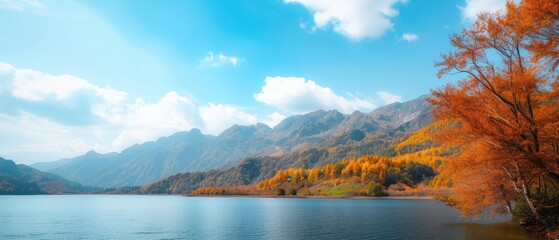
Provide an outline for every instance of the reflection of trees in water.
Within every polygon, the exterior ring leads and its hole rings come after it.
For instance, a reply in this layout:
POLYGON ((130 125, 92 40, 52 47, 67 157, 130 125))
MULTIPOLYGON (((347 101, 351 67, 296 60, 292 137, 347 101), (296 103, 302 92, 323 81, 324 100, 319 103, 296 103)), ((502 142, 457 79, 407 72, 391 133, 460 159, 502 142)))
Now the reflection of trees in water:
POLYGON ((452 225, 463 230, 464 232, 464 239, 469 240, 496 240, 500 239, 515 240, 534 239, 531 237, 529 237, 527 233, 521 228, 513 223, 506 222, 504 223, 481 224, 471 223, 459 223, 452 225))

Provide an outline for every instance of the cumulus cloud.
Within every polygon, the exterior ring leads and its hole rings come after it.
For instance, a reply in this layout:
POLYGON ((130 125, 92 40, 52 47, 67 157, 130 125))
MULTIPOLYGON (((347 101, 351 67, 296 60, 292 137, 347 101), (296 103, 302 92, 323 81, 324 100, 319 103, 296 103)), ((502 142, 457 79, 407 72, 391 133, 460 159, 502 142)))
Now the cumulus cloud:
POLYGON ((200 107, 199 113, 204 123, 206 131, 211 134, 218 134, 235 124, 244 125, 252 125, 257 123, 257 117, 242 111, 232 106, 227 106, 220 104, 216 104, 210 103, 206 106, 200 107))
POLYGON ((133 103, 127 104, 122 108, 103 108, 101 107, 94 109, 94 112, 113 125, 117 125, 121 129, 119 134, 112 142, 112 147, 116 149, 121 149, 134 144, 156 139, 159 137, 169 135, 179 131, 184 131, 195 127, 199 127, 199 121, 196 114, 196 108, 195 104, 185 97, 175 92, 169 92, 156 103, 146 103, 143 99, 139 98, 133 103))
POLYGON ((365 38, 370 38, 372 39, 382 37, 386 31, 392 29, 393 24, 390 19, 396 17, 399 13, 395 6, 398 3, 404 3, 408 0, 379 0, 375 1, 367 0, 284 0, 285 3, 297 3, 302 5, 312 13, 314 22, 317 28, 323 29, 329 26, 333 27, 334 31, 351 39, 359 40, 365 38))
POLYGON ((459 6, 463 19, 469 21, 475 21, 479 13, 486 12, 496 12, 504 8, 507 0, 466 0, 464 6, 459 6))
POLYGON ((26 69, 18 69, 9 64, 4 63, 0 63, 0 77, 5 81, 11 81, 10 91, 14 97, 33 102, 53 99, 59 101, 67 100, 74 96, 78 93, 89 92, 98 97, 104 102, 112 104, 118 104, 126 98, 127 93, 113 89, 109 87, 102 87, 94 85, 81 78, 69 75, 60 75, 54 76, 42 72, 26 69))
MULTIPOLYGON (((313 81, 295 77, 266 77, 264 87, 253 97, 258 101, 282 110, 268 115, 260 115, 247 112, 236 106, 216 103, 200 105, 174 91, 168 92, 157 101, 149 102, 141 98, 131 99, 126 92, 99 86, 77 77, 69 75, 52 75, 34 70, 20 69, 5 63, 0 63, 0 96, 3 100, 0 104, 0 132, 3 136, 0 140, 0 152, 19 161, 42 161, 75 156, 93 149, 100 152, 120 151, 134 144, 141 143, 178 132, 198 128, 208 134, 217 134, 235 124, 250 125, 262 122, 272 127, 287 117, 283 114, 304 113, 321 109, 336 109, 347 114, 357 110, 368 112, 376 107, 371 101, 350 95, 342 97, 329 88, 320 86, 313 81), (81 95, 88 95, 81 111, 49 114, 51 107, 57 108, 61 105, 78 100, 82 100, 81 95), (76 126, 63 120, 76 115, 87 114, 86 118, 94 117, 98 120, 76 126)), ((387 103, 401 100, 399 96, 385 92, 378 92, 379 97, 387 103)))
MULTIPOLYGON (((69 148, 77 151, 86 148, 92 148, 103 151, 119 151, 133 144, 153 140, 159 137, 201 126, 195 104, 188 99, 175 92, 169 92, 156 103, 147 103, 142 99, 130 100, 126 92, 116 90, 109 87, 100 87, 80 78, 70 75, 53 75, 29 69, 18 69, 8 63, 0 63, 0 94, 9 101, 6 106, 15 109, 14 119, 20 118, 16 125, 12 124, 7 126, 21 126, 27 124, 31 125, 22 128, 48 127, 53 131, 80 133, 83 141, 72 141, 67 143, 69 148), (75 131, 74 127, 68 125, 68 119, 74 118, 76 114, 88 114, 87 118, 94 117, 99 121, 90 121, 78 127, 86 129, 95 127, 99 130, 89 132, 75 131), (43 108, 59 108, 75 101, 80 102, 81 111, 70 111, 63 114, 44 114, 50 111, 43 108), (81 144, 87 140, 89 145, 81 144), (106 136, 101 141, 100 136, 106 136), (40 119, 35 122, 31 119, 40 119)), ((49 133, 42 137, 51 136, 51 141, 43 141, 45 146, 58 141, 59 135, 49 133)), ((5 121, 14 122, 13 119, 4 118, 5 121)), ((35 149, 45 149, 36 146, 35 149)))
POLYGON ((269 115, 261 122, 273 128, 274 127, 286 118, 286 116, 277 112, 275 112, 269 115))
POLYGON ((0 104, 0 132, 3 136, 0 140, 0 152, 19 161, 46 161, 64 157, 72 157, 93 149, 99 152, 119 151, 134 144, 141 143, 178 132, 198 128, 206 133, 217 134, 234 124, 246 125, 255 124, 259 121, 274 125, 286 116, 277 113, 267 116, 260 116, 248 113, 229 105, 211 103, 206 105, 200 105, 174 91, 168 92, 156 102, 148 102, 141 98, 130 99, 127 93, 107 87, 100 87, 85 80, 71 75, 52 75, 34 70, 20 69, 6 63, 0 63, 0 96, 3 100, 0 104), (78 126, 70 124, 66 120, 77 114, 87 114, 86 118, 94 117, 98 119, 78 126), (70 102, 85 100, 80 106, 81 110, 60 113, 58 108, 70 102), (51 108, 58 109, 54 114, 44 114, 50 112, 51 108))
POLYGON ((257 101, 276 107, 284 111, 292 113, 304 113, 321 109, 329 110, 334 109, 344 113, 350 113, 356 110, 368 112, 377 107, 372 102, 354 97, 350 99, 340 96, 335 93, 329 88, 318 85, 314 81, 296 77, 271 77, 267 76, 265 80, 265 85, 262 87, 261 92, 255 94, 254 97, 257 101))
POLYGON ((213 52, 208 52, 206 56, 202 59, 200 63, 200 67, 220 67, 226 65, 231 65, 235 67, 239 66, 244 60, 245 59, 233 56, 227 56, 220 53, 216 57, 213 52))
POLYGON ((3 136, 0 139, 0 153, 5 157, 24 162, 53 160, 65 157, 74 156, 96 148, 96 145, 91 143, 91 139, 87 139, 83 137, 93 133, 97 133, 92 137, 99 141, 96 136, 101 138, 105 135, 99 131, 105 131, 94 127, 73 127, 64 125, 31 113, 22 111, 18 116, 13 116, 0 113, 0 132, 3 136))
POLYGON ((378 91, 380 92, 377 92, 378 97, 381 99, 384 104, 388 104, 396 102, 401 102, 402 98, 401 96, 397 95, 388 92, 382 91, 378 91))
POLYGON ((402 35, 402 39, 408 42, 416 41, 420 39, 419 38, 418 35, 411 33, 405 33, 402 35))

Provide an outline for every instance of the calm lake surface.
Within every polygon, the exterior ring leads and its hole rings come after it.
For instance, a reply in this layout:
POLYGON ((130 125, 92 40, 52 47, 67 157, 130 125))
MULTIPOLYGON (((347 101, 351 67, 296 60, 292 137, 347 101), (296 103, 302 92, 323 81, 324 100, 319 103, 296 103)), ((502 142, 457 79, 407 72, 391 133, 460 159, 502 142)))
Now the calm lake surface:
POLYGON ((86 195, 60 195, 58 196, 0 196, 0 239, 415 239, 529 239, 519 228, 512 224, 506 223, 506 218, 493 218, 480 221, 460 218, 458 213, 443 205, 432 200, 310 199, 295 199, 212 197, 86 195))

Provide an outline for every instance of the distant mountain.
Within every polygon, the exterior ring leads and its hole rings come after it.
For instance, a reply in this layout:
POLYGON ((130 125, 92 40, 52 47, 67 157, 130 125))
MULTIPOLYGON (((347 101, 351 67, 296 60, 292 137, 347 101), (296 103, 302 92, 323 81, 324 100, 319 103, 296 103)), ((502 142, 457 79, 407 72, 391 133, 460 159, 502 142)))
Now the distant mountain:
MULTIPOLYGON (((49 169, 48 171, 80 183, 87 185, 106 187, 114 187, 140 185, 175 173, 182 170, 193 169, 205 169, 203 163, 197 161, 204 154, 208 152, 215 139, 215 136, 203 135, 198 129, 194 129, 188 132, 179 132, 168 137, 163 137, 154 142, 149 142, 139 145, 135 145, 124 150, 120 153, 101 154, 91 151, 82 156, 76 157, 61 166, 51 168, 50 164, 32 165, 45 169, 45 167, 49 169)), ((52 164, 58 164, 57 161, 52 164)))
POLYGON ((396 102, 376 109, 369 114, 381 127, 394 129, 400 127, 406 128, 408 130, 416 130, 433 122, 432 115, 432 107, 426 100, 428 96, 427 94, 416 99, 403 103, 396 102))
POLYGON ((404 132, 398 129, 382 130, 373 135, 368 135, 358 143, 353 143, 327 148, 307 148, 279 157, 253 157, 245 159, 234 166, 223 170, 213 170, 204 172, 182 173, 176 174, 147 185, 139 189, 133 189, 128 193, 151 194, 188 194, 199 188, 212 187, 225 187, 247 185, 252 185, 276 175, 277 171, 292 168, 305 168, 309 169, 330 164, 336 166, 343 159, 356 159, 370 154, 389 157, 392 161, 406 164, 410 162, 415 162, 434 169, 438 167, 443 156, 453 154, 455 150, 444 148, 432 141, 427 133, 436 131, 444 127, 446 123, 440 123, 431 125, 412 132, 404 132))
POLYGON ((12 194, 14 195, 27 194, 56 194, 81 193, 92 190, 91 188, 87 188, 75 182, 69 181, 59 176, 49 173, 42 172, 34 168, 22 164, 16 165, 13 161, 4 159, 0 157, 0 195, 12 194))
POLYGON ((32 164, 32 168, 33 167, 42 171, 48 171, 55 168, 63 166, 73 161, 75 159, 70 158, 66 158, 53 162, 43 162, 32 164))
MULTIPOLYGON (((197 128, 187 132, 180 132, 168 137, 161 138, 156 141, 132 146, 119 153, 101 154, 90 152, 82 156, 50 163, 40 163, 31 166, 57 174, 71 180, 87 185, 106 187, 136 186, 143 185, 179 172, 195 172, 213 169, 223 169, 234 165, 245 158, 270 156, 275 157, 287 156, 305 149, 316 148, 325 149, 331 147, 350 149, 359 148, 358 152, 370 151, 377 144, 388 144, 377 137, 383 134, 392 135, 402 132, 414 130, 431 122, 431 107, 425 100, 425 96, 405 103, 397 103, 379 108, 368 114, 357 112, 346 115, 334 110, 327 111, 321 110, 302 115, 296 115, 285 119, 273 128, 260 124, 248 126, 234 125, 217 136, 204 135, 197 128), (363 141, 373 139, 378 142, 363 141)), ((348 155, 353 151, 347 151, 348 155)))

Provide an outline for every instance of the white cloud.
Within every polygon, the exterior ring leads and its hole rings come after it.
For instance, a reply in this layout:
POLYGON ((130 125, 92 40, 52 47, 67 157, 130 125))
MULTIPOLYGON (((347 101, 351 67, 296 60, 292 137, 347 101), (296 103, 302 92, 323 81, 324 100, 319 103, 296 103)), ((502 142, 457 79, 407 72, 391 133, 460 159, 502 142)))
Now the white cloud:
POLYGON ((3 157, 7 157, 20 162, 22 161, 28 163, 38 161, 44 161, 53 160, 65 157, 74 156, 96 148, 92 143, 83 137, 93 132, 100 131, 95 127, 72 127, 63 125, 42 117, 26 112, 20 112, 19 116, 12 116, 0 113, 0 132, 3 136, 0 139, 0 152, 3 157))
POLYGON ((137 99, 133 104, 127 104, 122 108, 108 108, 98 107, 92 111, 113 125, 119 126, 119 134, 112 142, 112 149, 120 150, 133 144, 156 139, 159 137, 169 135, 179 131, 184 131, 196 127, 200 127, 196 112, 196 106, 188 98, 181 96, 175 92, 169 92, 156 103, 147 103, 142 99, 137 99))
POLYGON ((382 91, 378 91, 380 92, 377 92, 378 97, 382 100, 384 104, 388 104, 396 102, 401 102, 402 98, 401 96, 397 95, 388 92, 382 91))
POLYGON ((0 0, 0 8, 1 8, 18 11, 24 11, 35 10, 40 9, 44 7, 44 5, 41 1, 37 0, 0 0))
POLYGON ((245 59, 233 56, 226 56, 220 53, 216 57, 213 52, 208 52, 206 56, 202 59, 200 63, 200 67, 220 67, 224 65, 231 65, 235 67, 239 66, 244 60, 245 59))
POLYGON ((274 127, 286 118, 286 116, 277 112, 275 112, 273 113, 268 115, 262 122, 270 127, 274 127))
MULTIPOLYGON (((0 111, 0 154, 25 162, 46 161, 66 157, 72 157, 93 149, 99 152, 120 151, 134 144, 141 143, 178 132, 198 128, 208 134, 218 134, 235 124, 250 125, 262 122, 272 127, 287 117, 279 112, 261 116, 243 111, 239 107, 215 103, 200 105, 174 91, 168 92, 156 102, 148 102, 143 99, 130 99, 127 93, 107 87, 100 87, 80 78, 69 75, 54 75, 27 69, 18 69, 10 64, 0 63, 0 94, 6 101, 0 103, 3 107, 0 111), (66 103, 81 100, 84 94, 88 96, 80 111, 63 114, 45 114, 51 106, 58 108, 66 103), (70 124, 67 120, 73 118, 75 114, 88 114, 99 119, 78 126, 70 124), (8 110, 3 106, 10 106, 8 110), (39 105, 41 110, 37 111, 39 105)), ((356 110, 371 111, 376 107, 373 102, 349 94, 345 97, 338 95, 329 88, 323 87, 313 81, 294 77, 266 77, 264 87, 253 97, 258 101, 283 110, 283 114, 302 113, 323 109, 336 109, 345 113, 350 113, 356 110)), ((399 96, 385 92, 379 92, 377 96, 387 103, 402 100, 399 96)))
POLYGON ((335 32, 339 33, 351 39, 359 40, 365 38, 378 38, 384 35, 386 31, 392 29, 393 23, 389 20, 399 14, 398 10, 394 8, 394 4, 407 2, 407 0, 378 0, 374 1, 370 0, 284 0, 285 3, 299 3, 306 7, 313 15, 314 22, 317 27, 323 29, 331 25, 335 32))
MULTIPOLYGON (((147 103, 141 98, 134 101, 127 99, 127 93, 107 87, 102 87, 92 84, 85 80, 71 75, 59 75, 55 76, 37 71, 25 69, 18 69, 9 64, 0 63, 0 94, 9 93, 13 98, 33 103, 44 101, 52 101, 62 103, 78 101, 83 98, 87 99, 84 111, 98 117, 102 121, 90 123, 95 125, 80 126, 86 128, 94 126, 100 129, 110 129, 111 139, 106 139, 99 141, 98 137, 103 134, 98 131, 87 133, 82 132, 83 138, 90 141, 89 146, 93 146, 97 149, 109 151, 119 151, 133 144, 147 141, 179 131, 189 130, 194 127, 201 127, 195 104, 188 99, 175 92, 169 92, 156 103, 147 103)), ((39 126, 62 130, 71 128, 55 121, 65 122, 64 119, 74 117, 60 114, 54 119, 38 122, 39 126)), ((43 117, 30 114, 20 116, 28 119, 35 118, 39 119, 43 117)), ((21 123, 31 123, 27 119, 21 123)), ((72 148, 76 150, 81 148, 72 148)))
POLYGON ((278 113, 262 117, 242 111, 233 106, 211 103, 203 107, 176 92, 169 92, 156 102, 147 102, 143 99, 130 99, 127 93, 106 87, 100 87, 80 78, 69 75, 61 75, 55 76, 37 71, 16 68, 9 64, 0 63, 0 95, 8 101, 1 102, 0 106, 9 106, 10 109, 0 108, 0 154, 24 162, 48 161, 64 157, 72 157, 93 149, 99 152, 120 151, 134 144, 150 141, 176 132, 199 128, 205 133, 218 134, 225 129, 235 124, 245 125, 255 124, 259 121, 272 125, 286 117, 278 113), (82 100, 85 93, 87 100, 78 112, 68 112, 71 114, 44 114, 50 110, 44 108, 65 106, 67 102, 82 100), (88 114, 99 119, 77 126, 68 124, 68 119, 75 118, 74 114, 88 114), (28 106, 40 106, 40 111, 35 107, 28 106), (49 101, 46 105, 41 102, 49 101))
POLYGON ((10 87, 8 86, 11 84, 11 80, 13 75, 13 71, 15 71, 15 69, 12 65, 0 62, 0 94, 1 94, 5 91, 9 91, 10 87))
POLYGON ((92 84, 83 79, 69 75, 61 75, 55 76, 37 71, 26 69, 17 69, 10 65, 5 63, 0 63, 0 73, 4 73, 0 77, 3 79, 11 82, 11 92, 14 97, 33 102, 47 100, 53 98, 58 101, 62 101, 67 100, 74 96, 78 93, 89 92, 98 97, 106 103, 117 104, 124 100, 127 94, 124 92, 115 90, 109 87, 101 87, 92 84))
POLYGON ((15 69, 12 65, 5 63, 0 62, 0 74, 6 74, 11 73, 15 69))
POLYGON ((368 112, 372 110, 376 107, 372 102, 357 98, 350 99, 337 95, 329 88, 323 87, 318 85, 313 81, 295 77, 281 77, 266 77, 265 84, 262 88, 261 92, 255 94, 254 97, 258 101, 291 113, 304 113, 321 109, 329 110, 334 109, 344 113, 350 113, 356 110, 368 112))
POLYGON ((419 39, 418 35, 411 33, 405 33, 402 35, 402 39, 409 42, 415 41, 419 40, 419 39))
POLYGON ((204 123, 206 131, 211 134, 218 134, 235 124, 244 125, 252 125, 257 123, 257 117, 239 110, 234 107, 230 106, 225 106, 221 104, 217 104, 209 103, 208 106, 204 106, 199 108, 199 113, 204 123))
POLYGON ((477 19, 478 14, 485 12, 496 12, 505 8, 506 0, 465 0, 465 6, 459 6, 463 20, 474 21, 477 19))

